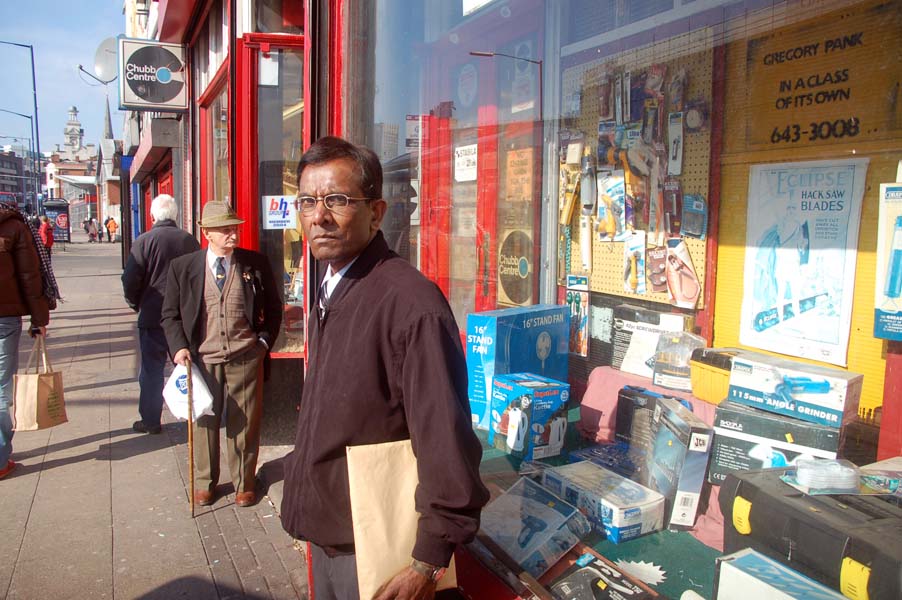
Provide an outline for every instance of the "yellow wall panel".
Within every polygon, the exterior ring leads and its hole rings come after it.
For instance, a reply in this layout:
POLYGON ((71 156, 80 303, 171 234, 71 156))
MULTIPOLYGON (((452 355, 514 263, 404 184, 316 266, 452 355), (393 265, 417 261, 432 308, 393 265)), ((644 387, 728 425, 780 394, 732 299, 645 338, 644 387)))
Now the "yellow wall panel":
MULTIPOLYGON (((898 116, 883 119, 890 131, 869 130, 870 135, 789 145, 778 145, 761 151, 760 136, 750 136, 749 124, 760 126, 762 108, 754 109, 750 98, 757 97, 748 90, 750 40, 742 39, 726 46, 725 85, 726 104, 721 115, 724 122, 724 150, 722 158, 719 242, 715 303, 714 346, 738 346, 746 249, 747 204, 749 169, 753 164, 864 157, 870 158, 861 213, 851 326, 849 335, 848 370, 864 374, 864 385, 859 411, 866 411, 882 405, 885 364, 885 341, 873 337, 877 230, 879 184, 895 181, 898 161, 902 156, 902 132, 892 126, 898 122, 898 116)), ((897 29, 890 35, 884 35, 879 43, 871 43, 863 55, 876 61, 870 65, 884 82, 881 88, 876 76, 865 71, 854 71, 862 66, 853 63, 852 95, 857 98, 899 82, 900 63, 898 51, 901 33, 897 29), (896 60, 887 60, 887 48, 895 48, 896 60)), ((876 37, 868 34, 885 25, 884 17, 874 12, 875 6, 883 10, 889 4, 893 15, 900 15, 900 3, 866 3, 842 12, 847 22, 858 23, 865 32, 866 39, 876 41, 876 37)), ((778 30, 773 33, 786 48, 802 43, 811 30, 803 25, 778 30)), ((812 121, 828 114, 815 109, 800 115, 787 112, 787 120, 812 121)), ((860 105, 851 104, 850 110, 853 114, 860 105)), ((899 106, 893 105, 889 110, 899 112, 899 106)), ((830 22, 828 18, 821 17, 819 23, 830 22)))

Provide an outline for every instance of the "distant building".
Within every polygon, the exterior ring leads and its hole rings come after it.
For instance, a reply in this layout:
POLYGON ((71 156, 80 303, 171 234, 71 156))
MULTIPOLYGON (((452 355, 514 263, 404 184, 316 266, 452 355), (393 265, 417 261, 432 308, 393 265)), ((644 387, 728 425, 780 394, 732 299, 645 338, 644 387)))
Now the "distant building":
POLYGON ((24 207, 26 203, 26 190, 25 186, 26 182, 24 171, 23 159, 12 152, 0 152, 0 192, 5 196, 11 194, 15 196, 17 204, 21 207, 24 207))

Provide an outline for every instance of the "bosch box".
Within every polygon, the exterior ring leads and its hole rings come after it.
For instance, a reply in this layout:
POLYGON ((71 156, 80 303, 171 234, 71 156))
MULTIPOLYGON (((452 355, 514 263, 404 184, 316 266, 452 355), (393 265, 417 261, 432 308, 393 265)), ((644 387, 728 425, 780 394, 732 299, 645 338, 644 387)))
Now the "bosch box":
POLYGON ((711 483, 720 485, 730 472, 764 468, 783 467, 794 463, 798 459, 822 458, 829 459, 836 458, 840 448, 840 430, 761 410, 726 400, 718 406, 715 412, 713 446, 708 478, 711 483))
POLYGON ((837 428, 854 419, 857 414, 863 379, 862 375, 842 370, 798 362, 759 353, 745 353, 732 359, 728 399, 732 401, 810 422, 837 428))
POLYGON ((542 484, 557 495, 578 507, 587 517, 594 528, 616 544, 661 529, 664 515, 664 499, 661 494, 606 469, 590 461, 584 461, 543 470, 542 484))
POLYGON ((481 512, 481 531, 505 551, 507 555, 534 577, 539 577, 553 565, 590 531, 589 523, 578 509, 530 479, 522 477, 511 488, 490 502, 481 512))
POLYGON ((529 372, 562 381, 568 381, 568 359, 570 332, 569 307, 554 305, 535 305, 468 314, 467 318, 466 351, 468 374, 468 394, 473 425, 481 429, 489 429, 490 417, 492 382, 495 375, 519 372, 529 372))
POLYGON ((488 438, 489 443, 499 449, 526 460, 545 458, 562 454, 566 434, 568 413, 569 384, 530 373, 495 375, 492 386, 491 423, 488 438))

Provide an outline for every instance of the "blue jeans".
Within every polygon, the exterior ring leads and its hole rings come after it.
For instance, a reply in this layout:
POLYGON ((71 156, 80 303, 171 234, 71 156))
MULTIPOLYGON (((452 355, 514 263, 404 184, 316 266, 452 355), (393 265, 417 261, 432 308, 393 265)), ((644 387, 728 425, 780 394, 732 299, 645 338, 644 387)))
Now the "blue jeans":
POLYGON ((13 378, 18 368, 18 360, 19 344, 22 328, 22 321, 20 316, 12 316, 10 317, 0 317, 0 469, 5 468, 12 452, 12 439, 13 435, 12 420, 9 410, 13 395, 13 378))
POLYGON ((139 377, 140 392, 139 401, 139 413, 145 426, 153 427, 161 425, 161 416, 163 405, 164 367, 168 358, 168 348, 163 330, 159 328, 138 328, 141 357, 141 363, 139 377))

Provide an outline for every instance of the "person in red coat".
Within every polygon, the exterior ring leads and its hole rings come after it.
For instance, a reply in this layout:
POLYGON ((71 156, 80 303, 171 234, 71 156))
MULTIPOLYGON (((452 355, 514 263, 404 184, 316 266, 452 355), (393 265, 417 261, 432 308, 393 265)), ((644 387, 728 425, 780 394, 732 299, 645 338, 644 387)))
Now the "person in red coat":
POLYGON ((39 230, 40 237, 43 244, 47 250, 49 257, 52 253, 51 251, 54 241, 53 226, 46 215, 41 217, 41 224, 39 230))

